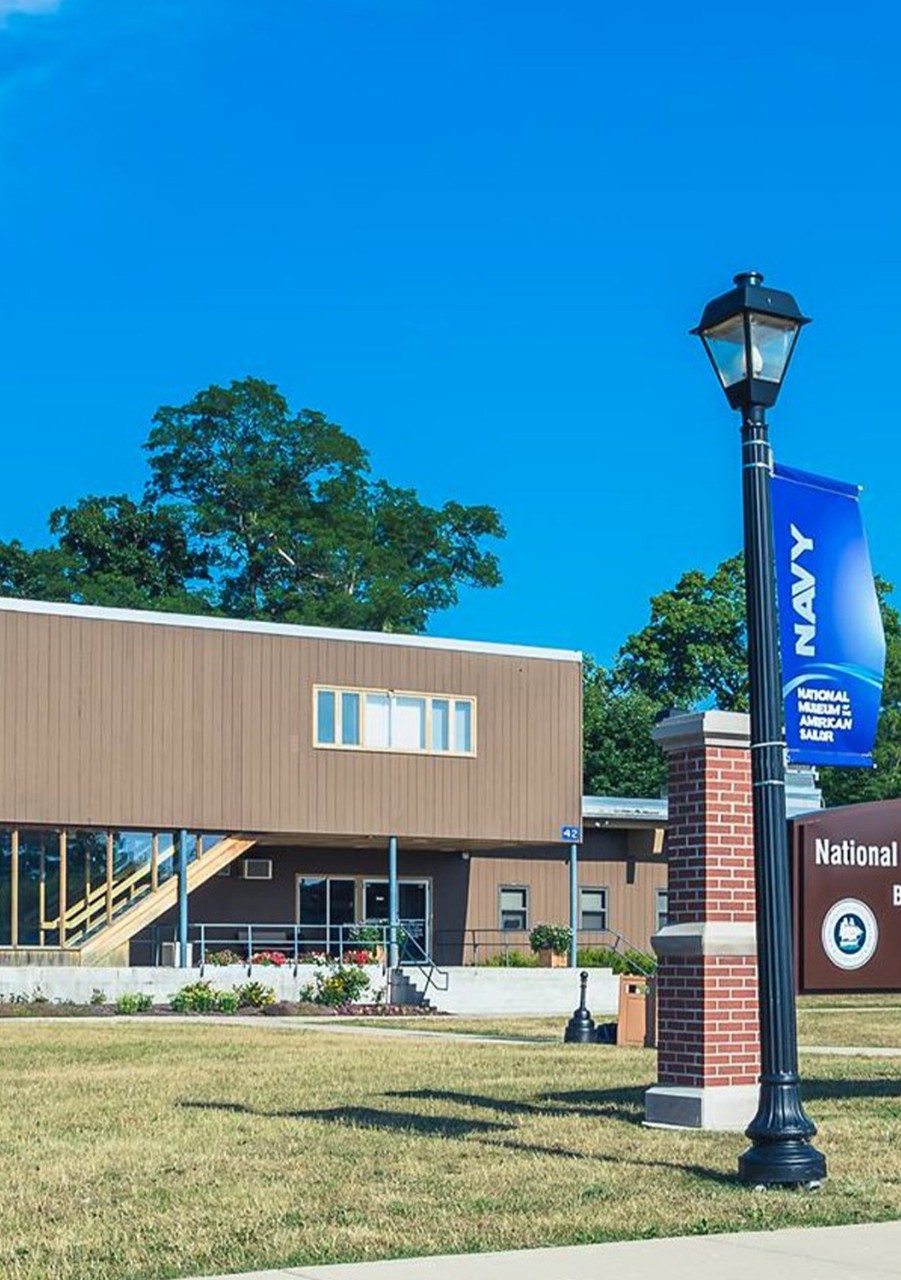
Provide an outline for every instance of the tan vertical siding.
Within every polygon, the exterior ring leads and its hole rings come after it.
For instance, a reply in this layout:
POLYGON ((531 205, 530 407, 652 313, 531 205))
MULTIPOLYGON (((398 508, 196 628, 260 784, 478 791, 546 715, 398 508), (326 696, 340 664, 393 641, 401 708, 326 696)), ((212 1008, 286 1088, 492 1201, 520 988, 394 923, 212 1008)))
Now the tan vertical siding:
POLYGON ((579 821, 581 781, 580 665, 572 660, 168 625, 82 616, 0 611, 0 699, 4 728, 0 752, 0 820, 164 829, 182 826, 214 830, 482 841, 547 842, 558 838, 560 825, 579 821), (474 696, 477 700, 477 758, 463 759, 410 754, 318 750, 313 747, 312 688, 315 683, 474 696))
MULTIPOLYGON (((581 847, 578 859, 578 887, 608 889, 608 929, 640 949, 648 950, 650 937, 656 927, 655 890, 667 886, 667 870, 663 856, 651 856, 652 832, 613 830, 589 834, 588 845, 581 847)), ((529 889, 529 927, 539 923, 568 924, 570 916, 568 847, 562 844, 544 849, 492 854, 472 853, 470 883, 466 929, 484 933, 483 946, 487 945, 493 930, 495 948, 504 941, 499 934, 499 890, 502 885, 525 886, 529 889)), ((505 940, 512 949, 528 950, 528 933, 510 933, 505 940)))

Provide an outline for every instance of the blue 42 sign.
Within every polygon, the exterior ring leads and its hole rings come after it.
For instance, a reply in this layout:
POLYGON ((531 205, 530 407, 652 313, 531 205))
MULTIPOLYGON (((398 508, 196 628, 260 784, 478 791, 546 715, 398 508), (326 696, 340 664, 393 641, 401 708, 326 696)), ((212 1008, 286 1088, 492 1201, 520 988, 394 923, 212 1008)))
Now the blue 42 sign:
POLYGON ((580 826, 561 826, 561 838, 564 842, 571 843, 576 843, 580 841, 580 826))

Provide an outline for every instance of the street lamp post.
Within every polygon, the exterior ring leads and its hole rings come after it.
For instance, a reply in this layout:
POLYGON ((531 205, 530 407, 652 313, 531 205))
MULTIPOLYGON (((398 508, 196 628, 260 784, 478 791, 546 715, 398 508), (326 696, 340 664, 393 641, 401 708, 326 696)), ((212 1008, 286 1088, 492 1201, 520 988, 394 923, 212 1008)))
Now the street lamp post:
POLYGON ((765 288, 759 272, 736 275, 733 289, 709 303, 695 332, 700 336, 732 408, 741 411, 745 567, 748 646, 761 1072, 758 1109, 746 1132, 753 1145, 739 1158, 739 1177, 754 1185, 816 1184, 826 1176, 825 1158, 810 1142, 817 1129, 805 1113, 800 1099, 790 903, 790 880, 784 780, 784 746, 777 630, 770 482, 773 463, 764 411, 775 403, 801 326, 808 323, 790 294, 765 288))

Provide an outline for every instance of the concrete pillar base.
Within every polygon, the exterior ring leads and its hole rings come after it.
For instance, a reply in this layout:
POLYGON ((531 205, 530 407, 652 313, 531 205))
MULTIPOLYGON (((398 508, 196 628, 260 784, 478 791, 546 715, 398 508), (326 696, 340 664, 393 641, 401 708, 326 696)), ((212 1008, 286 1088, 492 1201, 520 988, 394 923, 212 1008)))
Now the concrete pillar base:
POLYGON ((756 1113, 759 1093, 757 1084, 718 1086, 682 1086, 656 1085, 647 1090, 645 1096, 645 1124, 651 1127, 658 1127, 723 1131, 744 1131, 756 1113))

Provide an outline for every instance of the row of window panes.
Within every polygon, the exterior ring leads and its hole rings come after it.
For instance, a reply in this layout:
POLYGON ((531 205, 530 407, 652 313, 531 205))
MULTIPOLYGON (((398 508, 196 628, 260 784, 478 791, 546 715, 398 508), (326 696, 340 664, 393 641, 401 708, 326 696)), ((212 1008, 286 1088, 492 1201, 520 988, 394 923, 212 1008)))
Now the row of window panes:
POLYGON ((475 701, 471 698, 328 688, 316 688, 315 745, 374 750, 389 750, 474 755, 474 731, 475 701))
MULTIPOLYGON (((525 931, 529 929, 528 886, 501 886, 499 890, 499 913, 501 930, 508 931, 512 930, 525 931)), ((579 929, 588 932, 605 932, 608 926, 608 890, 604 888, 587 888, 579 888, 579 929)))

